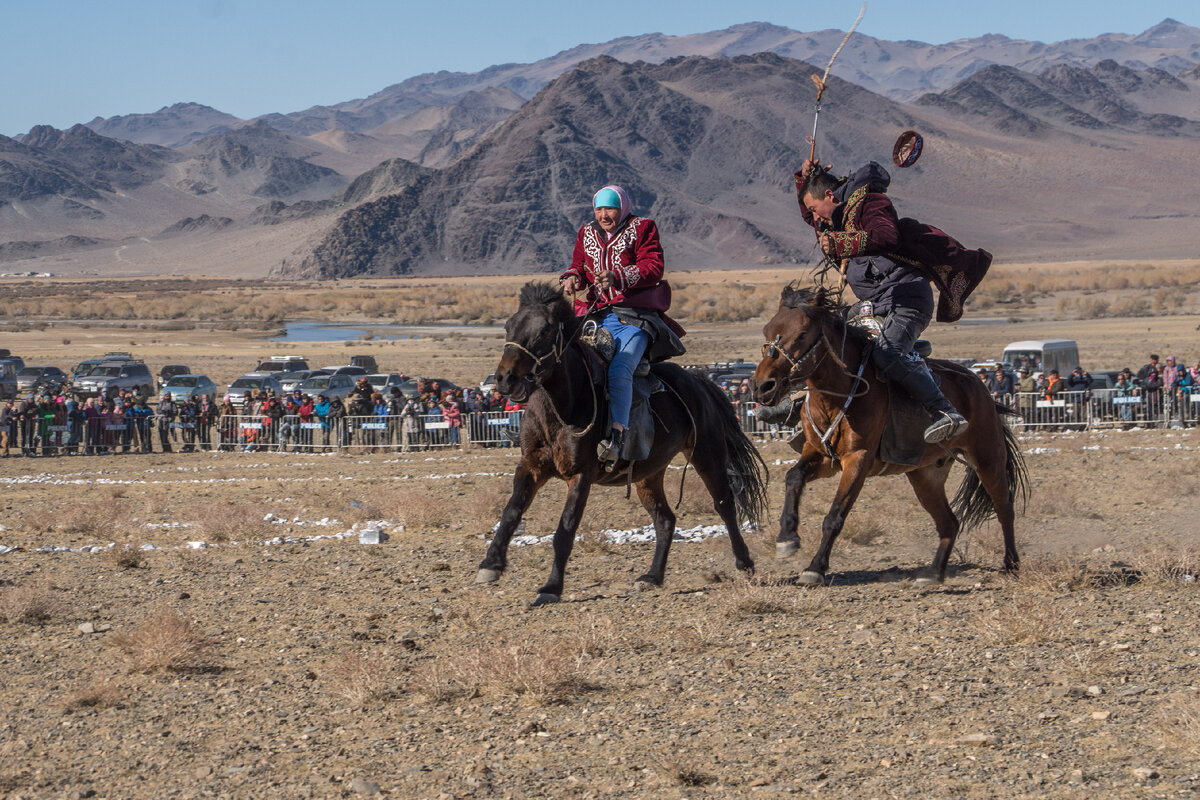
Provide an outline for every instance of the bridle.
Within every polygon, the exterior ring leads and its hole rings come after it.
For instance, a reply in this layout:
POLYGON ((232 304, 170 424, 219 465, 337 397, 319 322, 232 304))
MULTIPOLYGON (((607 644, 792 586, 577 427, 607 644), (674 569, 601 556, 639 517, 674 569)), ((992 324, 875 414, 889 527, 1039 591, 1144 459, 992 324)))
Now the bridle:
POLYGON ((547 364, 546 370, 550 369, 559 364, 568 343, 564 341, 564 330, 562 322, 558 324, 556 339, 549 352, 539 356, 517 341, 506 341, 504 347, 512 346, 530 357, 534 362, 534 367, 531 374, 534 379, 534 385, 540 385, 543 370, 542 363, 553 356, 553 361, 547 364))
POLYGON ((780 345, 782 334, 777 335, 773 341, 763 342, 762 349, 764 358, 782 358, 791 365, 785 379, 790 384, 796 379, 803 380, 810 376, 820 365, 826 354, 832 353, 832 349, 823 330, 821 335, 799 358, 794 358, 784 349, 780 345), (812 366, 805 374, 798 374, 813 357, 817 355, 818 349, 823 343, 826 347, 820 351, 820 356, 812 366))
MULTIPOLYGON (((521 343, 509 340, 505 342, 505 347, 512 346, 533 359, 535 366, 528 377, 532 379, 530 393, 540 386, 544 373, 560 364, 567 348, 577 337, 583 326, 577 326, 574 334, 568 340, 564 335, 564 326, 560 321, 554 343, 548 352, 539 357, 521 343), (552 358, 543 368, 543 363, 552 358)), ((598 414, 598 400, 594 381, 589 378, 593 397, 592 419, 587 426, 577 432, 562 418, 552 399, 548 404, 557 420, 570 435, 577 438, 585 435, 594 427, 598 414)))

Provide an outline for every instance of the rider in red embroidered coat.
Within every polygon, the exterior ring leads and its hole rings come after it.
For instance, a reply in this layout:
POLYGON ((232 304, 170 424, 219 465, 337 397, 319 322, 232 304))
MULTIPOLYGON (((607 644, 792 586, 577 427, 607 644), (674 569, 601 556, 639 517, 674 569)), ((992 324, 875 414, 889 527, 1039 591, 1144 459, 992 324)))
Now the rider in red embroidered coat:
POLYGON ((663 279, 664 257, 656 225, 651 219, 632 215, 632 203, 621 186, 605 186, 593 196, 594 219, 583 226, 578 233, 571 265, 559 278, 563 289, 573 293, 585 290, 584 297, 575 299, 575 311, 578 316, 593 315, 600 326, 613 335, 617 351, 608 369, 611 429, 608 436, 598 447, 598 456, 609 469, 621 455, 632 402, 632 375, 643 355, 652 361, 682 352, 682 348, 659 352, 671 338, 677 346, 684 330, 665 314, 671 303, 671 287, 663 279))

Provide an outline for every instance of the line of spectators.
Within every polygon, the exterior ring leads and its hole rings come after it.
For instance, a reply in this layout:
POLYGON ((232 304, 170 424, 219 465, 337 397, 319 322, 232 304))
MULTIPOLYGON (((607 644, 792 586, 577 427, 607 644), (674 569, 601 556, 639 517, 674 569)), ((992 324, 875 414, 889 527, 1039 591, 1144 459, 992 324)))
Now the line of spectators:
POLYGON ((219 405, 210 394, 178 402, 166 393, 154 405, 145 397, 124 390, 110 400, 89 397, 81 403, 64 388, 54 394, 7 401, 0 410, 0 449, 7 458, 15 447, 24 456, 87 455, 155 452, 156 438, 159 452, 181 451, 295 449, 362 446, 370 452, 394 446, 403 451, 464 444, 464 423, 472 441, 493 441, 507 447, 514 441, 522 406, 508 402, 496 391, 486 394, 476 389, 442 389, 436 381, 418 382, 419 396, 406 399, 395 386, 386 395, 374 390, 364 376, 345 400, 323 394, 307 395, 297 391, 281 397, 272 390, 245 394, 237 405, 229 397, 219 405), (497 432, 480 412, 505 411, 507 423, 497 432))

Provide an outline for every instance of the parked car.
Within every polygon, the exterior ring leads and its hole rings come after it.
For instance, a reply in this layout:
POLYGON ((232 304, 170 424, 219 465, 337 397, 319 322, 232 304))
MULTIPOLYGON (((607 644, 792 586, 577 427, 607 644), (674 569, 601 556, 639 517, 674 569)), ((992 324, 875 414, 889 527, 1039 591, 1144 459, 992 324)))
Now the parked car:
POLYGON ((485 379, 480 382, 479 386, 482 392, 486 395, 491 393, 495 386, 496 377, 494 373, 490 373, 485 379))
POLYGON ((401 384, 401 391, 404 396, 410 398, 419 397, 418 385, 418 381, 424 381, 428 384, 435 381, 439 383, 440 392, 461 388, 452 382, 443 378, 409 378, 401 384))
POLYGON ((257 392, 264 392, 272 388, 278 396, 283 394, 279 379, 274 373, 264 372, 254 372, 241 376, 229 385, 224 397, 231 402, 233 406, 240 409, 246 392, 253 395, 257 392))
POLYGON ((13 368, 14 372, 22 369, 25 365, 23 358, 19 356, 12 355, 8 349, 0 348, 0 362, 7 363, 13 368))
POLYGON ((370 355, 352 355, 349 360, 350 365, 362 367, 367 374, 375 374, 380 372, 375 358, 370 355))
POLYGON ((322 394, 331 401, 335 399, 344 401, 354 387, 356 378, 352 375, 337 374, 333 375, 326 375, 309 378, 301 382, 297 387, 303 394, 310 395, 315 399, 318 395, 322 394))
POLYGON ((7 360, 0 360, 0 400, 15 399, 17 395, 17 381, 16 377, 17 369, 14 364, 7 360))
POLYGON ((389 395, 392 387, 400 387, 405 380, 404 376, 397 373, 376 373, 374 374, 369 374, 367 378, 373 390, 384 395, 389 395))
POLYGON ((362 367, 353 365, 341 365, 339 366, 329 366, 321 368, 327 375, 351 375, 356 376, 363 375, 367 375, 368 371, 362 367))
POLYGON ((1010 365, 1015 371, 1025 366, 1034 372, 1048 373, 1056 368, 1063 379, 1080 363, 1077 343, 1073 340, 1026 340, 1011 343, 1005 347, 1001 361, 1010 365))
POLYGON ((183 374, 170 377, 161 390, 161 394, 168 395, 176 402, 187 400, 193 397, 208 395, 215 399, 218 394, 218 387, 208 376, 197 374, 183 374))
POLYGON ((71 377, 72 381, 76 381, 81 378, 87 376, 96 366, 107 361, 118 361, 122 360, 133 361, 133 357, 130 353, 121 351, 119 352, 115 351, 105 354, 103 357, 83 360, 74 366, 71 371, 71 377))
POLYGON ((328 374, 318 370, 310 370, 309 369, 292 372, 286 372, 278 373, 278 377, 284 393, 290 395, 301 382, 311 377, 316 377, 322 374, 328 374))
POLYGON ((188 366, 180 364, 169 364, 162 367, 158 374, 158 382, 159 392, 163 389, 171 378, 178 375, 188 375, 192 373, 188 366))
POLYGON ((71 378, 73 382, 89 374, 96 366, 104 361, 101 357, 94 359, 87 359, 80 362, 73 367, 71 371, 71 378))
POLYGON ((47 389, 56 390, 69 380, 68 375, 58 367, 54 366, 30 366, 22 367, 17 374, 17 394, 37 394, 47 389))
POLYGON ((255 372, 267 372, 292 373, 309 370, 307 361, 304 357, 296 356, 273 356, 257 364, 255 372))
POLYGON ((107 359, 98 364, 85 376, 74 382, 72 390, 79 397, 100 397, 108 399, 115 398, 120 390, 134 391, 148 398, 153 395, 155 382, 148 366, 144 362, 133 360, 130 356, 114 359, 107 359))

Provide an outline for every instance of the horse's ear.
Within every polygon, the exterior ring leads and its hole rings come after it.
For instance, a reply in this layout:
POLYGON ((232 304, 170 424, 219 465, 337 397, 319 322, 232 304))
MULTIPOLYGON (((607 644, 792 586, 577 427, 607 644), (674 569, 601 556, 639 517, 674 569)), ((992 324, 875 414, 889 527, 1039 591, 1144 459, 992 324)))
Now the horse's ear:
POLYGON ((827 293, 826 287, 819 287, 813 295, 810 304, 819 307, 824 307, 827 293))

